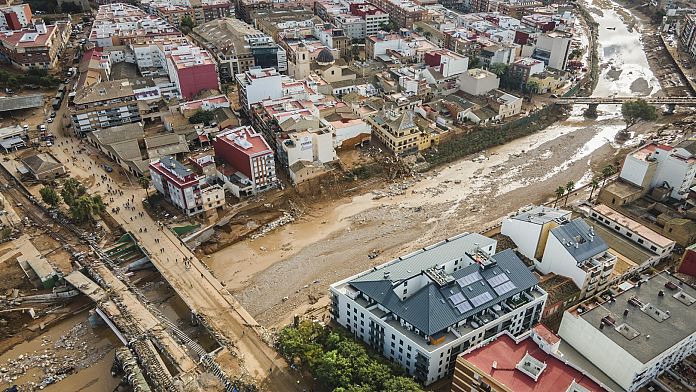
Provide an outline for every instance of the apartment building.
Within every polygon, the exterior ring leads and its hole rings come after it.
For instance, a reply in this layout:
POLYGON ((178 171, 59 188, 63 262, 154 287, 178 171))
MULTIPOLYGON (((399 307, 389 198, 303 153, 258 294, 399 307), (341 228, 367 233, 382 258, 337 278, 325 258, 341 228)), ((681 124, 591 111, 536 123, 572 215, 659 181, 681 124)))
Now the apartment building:
POLYGON ((225 192, 219 185, 204 183, 204 176, 199 176, 191 169, 185 166, 171 156, 163 156, 149 164, 149 171, 154 188, 176 207, 180 209, 189 216, 217 209, 225 204, 225 192))
POLYGON ((664 258, 669 257, 676 244, 674 241, 661 235, 640 223, 633 220, 603 204, 592 207, 589 213, 591 218, 597 221, 608 228, 618 233, 628 240, 658 256, 648 265, 641 266, 643 269, 655 264, 664 258))
POLYGON ((391 20, 393 20, 398 26, 403 28, 412 29, 414 23, 423 19, 426 12, 422 6, 410 0, 370 0, 370 4, 371 4, 388 14, 391 20))
POLYGON ((605 241, 594 232, 593 228, 582 219, 578 218, 571 221, 563 222, 550 230, 542 258, 540 262, 536 263, 536 268, 543 274, 553 273, 571 278, 581 291, 580 298, 586 298, 603 291, 608 287, 617 257, 609 252, 609 248, 605 241))
POLYGON ((194 41, 212 54, 217 64, 221 79, 225 81, 233 81, 236 75, 245 72, 253 67, 260 67, 265 68, 272 67, 281 72, 285 72, 287 68, 287 59, 286 52, 269 36, 248 24, 235 18, 225 18, 212 21, 199 26, 195 27, 191 35, 194 41))
POLYGON ((486 70, 476 68, 472 68, 462 73, 459 77, 459 84, 460 90, 468 94, 475 95, 484 95, 491 91, 498 89, 500 81, 496 74, 486 70))
POLYGON ((440 135, 437 129, 422 129, 416 122, 416 114, 412 111, 405 111, 401 112, 390 106, 385 106, 385 109, 380 113, 373 116, 367 117, 367 121, 372 127, 373 134, 384 144, 386 148, 396 155, 406 155, 413 154, 431 147, 438 144, 440 140, 440 135))
POLYGON ((688 197, 690 188, 693 186, 696 175, 696 156, 687 149, 679 146, 674 147, 655 143, 651 143, 640 147, 627 155, 619 175, 622 179, 640 187, 646 192, 653 188, 666 185, 672 189, 669 194, 673 199, 683 200, 688 197))
POLYGON ((73 100, 73 104, 70 108, 70 114, 75 133, 81 137, 87 132, 104 128, 141 121, 141 117, 138 104, 132 86, 128 80, 116 80, 93 84, 78 91, 73 100))
POLYGON ((0 6, 0 30, 20 30, 28 27, 32 22, 32 14, 30 4, 17 4, 15 5, 0 6))
POLYGON ((519 58, 512 63, 510 70, 511 74, 519 78, 521 82, 526 83, 529 81, 530 76, 531 76, 543 73, 545 69, 545 65, 543 61, 531 58, 524 58, 519 58))
POLYGON ((253 195, 275 187, 278 181, 275 170, 274 155, 272 150, 262 135, 249 126, 245 126, 237 128, 224 130, 215 136, 213 143, 216 157, 220 158, 225 163, 218 167, 218 178, 223 182, 225 187, 238 197, 253 195))
POLYGON ((426 385, 448 376, 453 372, 458 354, 504 331, 516 336, 525 332, 539 321, 548 295, 538 287, 538 281, 511 249, 495 253, 496 241, 478 234, 465 233, 428 246, 338 282, 330 285, 331 315, 332 319, 386 358, 404 367, 408 373, 426 385))
POLYGON ((687 14, 679 21, 677 31, 678 36, 681 43, 689 54, 696 60, 696 13, 690 13, 692 14, 687 14))
POLYGON ((220 86, 217 69, 216 65, 210 53, 198 47, 189 45, 176 48, 166 55, 167 68, 170 80, 175 85, 180 97, 189 100, 193 98, 202 91, 209 90, 220 90, 220 86))
MULTIPOLYGON (((9 60, 13 67, 23 70, 34 69, 52 69, 56 67, 60 53, 61 53, 66 42, 62 29, 58 24, 48 26, 41 20, 35 22, 33 28, 21 28, 18 30, 10 31, 0 34, 0 53, 9 60)), ((61 27, 70 29, 69 24, 61 27)))
POLYGON ((270 0, 238 0, 236 8, 237 16, 239 18, 245 22, 251 24, 254 22, 252 18, 252 13, 255 11, 264 10, 273 8, 274 2, 270 0))
POLYGON ((237 74, 236 77, 239 93, 240 103, 243 109, 248 112, 252 105, 263 100, 279 98, 282 96, 282 77, 275 68, 265 68, 255 67, 243 73, 237 74))
POLYGON ((139 8, 132 5, 121 3, 111 3, 113 4, 100 5, 95 17, 89 36, 89 41, 98 47, 108 47, 113 46, 126 45, 137 39, 141 39, 145 37, 172 36, 180 36, 181 34, 175 27, 160 17, 153 15, 149 15, 139 8))
POLYGON ((382 25, 389 22, 389 15, 373 5, 368 3, 362 3, 357 2, 349 4, 348 12, 342 9, 338 12, 331 15, 330 20, 343 30, 346 36, 352 39, 363 39, 368 36, 377 34, 382 25))
POLYGON ((617 293, 600 303, 595 299, 580 304, 565 312, 559 330, 559 336, 592 364, 598 368, 627 392, 635 392, 677 363, 696 352, 696 326, 693 322, 696 317, 696 290, 668 273, 664 272, 634 283, 624 282, 617 293))
POLYGON ((570 220, 571 215, 570 211, 542 206, 535 206, 535 207, 524 209, 502 221, 501 234, 510 237, 517 247, 519 253, 532 260, 540 260, 544 253, 550 230, 570 220))
POLYGON ((527 333, 517 337, 505 332, 494 338, 489 342, 460 355, 457 359, 450 392, 544 392, 548 391, 569 392, 609 392, 609 389, 576 364, 569 361, 559 350, 560 338, 554 334, 540 323, 527 333))

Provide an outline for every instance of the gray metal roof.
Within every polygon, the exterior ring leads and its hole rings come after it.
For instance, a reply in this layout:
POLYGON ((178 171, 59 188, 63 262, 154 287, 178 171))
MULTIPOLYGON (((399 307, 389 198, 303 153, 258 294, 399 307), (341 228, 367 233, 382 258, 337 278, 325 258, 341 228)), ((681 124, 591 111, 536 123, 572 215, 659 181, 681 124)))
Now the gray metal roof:
POLYGON ((529 210, 525 211, 511 217, 511 219, 542 225, 549 222, 569 215, 570 211, 563 210, 544 206, 537 206, 529 210))
POLYGON ((39 107, 43 105, 43 96, 39 94, 39 95, 20 96, 6 97, 0 97, 0 112, 16 110, 39 107))
POLYGON ((551 233, 565 246, 567 251, 579 262, 584 261, 604 251, 608 250, 608 246, 602 238, 594 232, 594 230, 583 218, 578 218, 551 229, 551 233))
MULTIPOLYGON (((665 273, 654 276, 645 282, 616 296, 613 301, 608 301, 580 315, 586 321, 593 326, 632 356, 644 364, 648 362, 679 342, 696 332, 696 303, 690 303, 689 297, 696 299, 696 289, 665 273), (640 334, 636 337, 630 340, 616 328, 625 323, 640 334), (599 330, 600 321, 606 316, 611 316, 615 322, 614 326, 608 325, 599 330), (656 308, 664 314, 668 312, 669 317, 661 321, 653 317, 656 308), (627 301, 634 297, 644 306, 634 306, 627 301), (677 288, 672 290, 664 286, 671 281, 677 288), (625 318, 623 313, 626 308, 630 311, 625 318), (681 293, 685 294, 685 298, 680 297, 681 293), (663 296, 658 295, 663 290, 663 296), (653 307, 643 307, 649 304, 653 307)), ((584 350, 577 348, 580 352, 584 350)))
POLYGON ((388 281, 397 282, 420 274, 422 271, 455 259, 464 258, 468 258, 465 253, 475 250, 477 246, 484 249, 491 245, 495 245, 496 241, 488 237, 475 233, 466 233, 461 235, 450 238, 429 246, 407 255, 402 256, 387 263, 382 268, 377 268, 373 271, 358 277, 352 282, 365 281, 374 281, 385 280, 384 275, 387 271, 390 275, 388 281))
MULTIPOLYGON (((370 273, 348 283, 364 294, 380 303, 384 307, 421 331, 429 335, 434 335, 474 314, 503 301, 538 284, 538 280, 512 250, 508 249, 493 256, 494 263, 485 267, 468 259, 471 264, 451 274, 455 281, 441 287, 431 281, 425 286, 403 301, 394 293, 390 279, 384 279, 384 269, 376 270, 380 274, 370 273), (469 303, 468 310, 462 313, 449 297, 460 294, 464 297, 462 304, 469 303), (477 272, 480 274, 481 279, 461 286, 456 280, 477 272), (499 294, 495 291, 504 285, 510 285, 510 290, 499 294), (488 295, 478 304, 475 299, 488 295), (495 282, 496 277, 504 282, 495 282)), ((408 265, 390 269, 394 275, 415 276, 411 273, 403 273, 408 268, 417 268, 418 273, 437 264, 435 258, 441 262, 454 259, 456 249, 461 251, 456 257, 468 257, 463 253, 471 249, 452 247, 443 251, 448 257, 439 257, 444 244, 437 247, 437 252, 423 252, 419 258, 413 257, 390 266, 394 267, 403 264, 408 265), (409 260, 420 260, 424 264, 419 266, 408 263, 409 260)))

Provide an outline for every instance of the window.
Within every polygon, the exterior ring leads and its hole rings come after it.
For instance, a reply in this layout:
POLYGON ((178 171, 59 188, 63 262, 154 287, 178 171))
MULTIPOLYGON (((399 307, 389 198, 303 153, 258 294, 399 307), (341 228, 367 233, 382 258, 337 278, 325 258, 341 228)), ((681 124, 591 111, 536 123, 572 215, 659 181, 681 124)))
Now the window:
POLYGON ((410 345, 408 345, 407 348, 408 351, 411 351, 412 349, 410 345))
POLYGON ((643 244, 644 242, 645 241, 641 238, 640 237, 637 241, 638 243, 643 244))
POLYGON ((399 353, 403 353, 403 348, 401 347, 398 349, 399 353))
POLYGON ((351 307, 350 303, 347 303, 347 309, 351 309, 351 307))
POLYGON ((650 249, 654 251, 658 251, 657 250, 656 246, 650 246, 650 249))
MULTIPOLYGON (((395 343, 393 342, 391 342, 391 347, 395 348, 393 347, 395 347, 395 343)), ((392 353, 393 355, 393 351, 392 349, 392 353)))
POLYGON ((391 337, 392 340, 395 340, 395 334, 392 334, 391 337))

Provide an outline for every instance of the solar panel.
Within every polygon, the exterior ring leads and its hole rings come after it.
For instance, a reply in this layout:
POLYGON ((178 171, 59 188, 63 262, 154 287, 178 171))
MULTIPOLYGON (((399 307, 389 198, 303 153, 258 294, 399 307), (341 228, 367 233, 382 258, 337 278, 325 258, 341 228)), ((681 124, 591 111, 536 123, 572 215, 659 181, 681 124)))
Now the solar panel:
POLYGON ((493 287, 497 286, 505 282, 509 281, 509 277, 505 273, 501 273, 501 274, 496 275, 489 279, 487 279, 488 283, 493 287))
POLYGON ((456 306, 456 307, 459 311, 462 314, 472 309, 471 303, 470 305, 469 302, 463 302, 456 306))
POLYGON ((477 271, 458 279, 457 278, 457 282, 462 288, 482 279, 482 278, 478 271, 477 271))
POLYGON ((486 292, 485 292, 470 299, 471 303, 476 307, 480 306, 489 301, 493 299, 493 298, 490 293, 486 292))
POLYGON ((509 281, 496 287, 494 287, 494 289, 499 296, 500 296, 516 288, 516 287, 513 282, 509 281))
POLYGON ((449 298, 455 306, 456 305, 464 301, 465 299, 465 298, 462 293, 457 293, 453 295, 449 297, 449 298))

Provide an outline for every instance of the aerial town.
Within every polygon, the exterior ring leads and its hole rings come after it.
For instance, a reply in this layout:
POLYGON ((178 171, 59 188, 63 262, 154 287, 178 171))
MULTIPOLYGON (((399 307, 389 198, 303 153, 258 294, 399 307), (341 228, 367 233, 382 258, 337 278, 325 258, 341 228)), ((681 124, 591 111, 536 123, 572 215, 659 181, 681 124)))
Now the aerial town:
POLYGON ((696 392, 696 2, 683 0, 0 0, 0 392, 103 392, 696 392))

